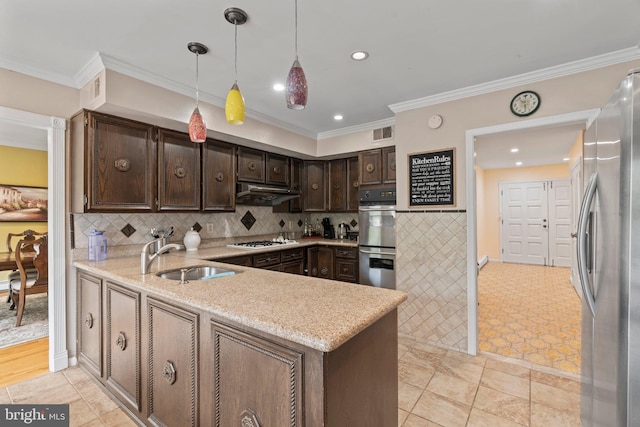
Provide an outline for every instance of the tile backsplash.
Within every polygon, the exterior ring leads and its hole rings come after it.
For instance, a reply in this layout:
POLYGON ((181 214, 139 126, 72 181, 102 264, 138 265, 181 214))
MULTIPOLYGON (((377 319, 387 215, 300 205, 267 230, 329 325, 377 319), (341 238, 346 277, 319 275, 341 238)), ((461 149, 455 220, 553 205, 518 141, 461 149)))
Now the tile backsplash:
MULTIPOLYGON (((151 228, 166 229, 173 225, 175 234, 169 241, 181 242, 186 232, 197 223, 202 227, 200 234, 202 239, 229 238, 274 234, 274 238, 281 231, 289 231, 289 226, 300 238, 303 228, 303 223, 305 216, 313 224, 325 217, 329 217, 334 225, 344 222, 349 223, 358 221, 358 213, 305 214, 273 213, 271 207, 253 206, 238 206, 235 212, 217 213, 204 213, 200 212, 184 213, 90 213, 73 214, 74 228, 74 248, 86 248, 88 244, 88 235, 93 229, 104 230, 109 246, 139 245, 152 241, 151 228), (251 227, 247 228, 246 217, 253 217, 251 227)), ((359 230, 356 224, 354 231, 359 230)))

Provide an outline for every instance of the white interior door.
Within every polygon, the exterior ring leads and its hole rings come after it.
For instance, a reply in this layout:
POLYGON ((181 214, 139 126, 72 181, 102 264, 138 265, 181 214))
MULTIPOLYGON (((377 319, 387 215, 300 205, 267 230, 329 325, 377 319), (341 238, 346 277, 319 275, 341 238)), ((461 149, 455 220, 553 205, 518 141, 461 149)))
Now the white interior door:
POLYGON ((548 201, 549 215, 549 258, 548 265, 566 267, 570 267, 572 262, 572 240, 571 236, 572 222, 572 197, 570 179, 556 179, 549 181, 548 201))
POLYGON ((501 183, 501 219, 502 261, 507 262, 546 265, 549 251, 548 244, 548 221, 547 214, 548 210, 547 185, 545 181, 531 181, 533 182, 501 183))

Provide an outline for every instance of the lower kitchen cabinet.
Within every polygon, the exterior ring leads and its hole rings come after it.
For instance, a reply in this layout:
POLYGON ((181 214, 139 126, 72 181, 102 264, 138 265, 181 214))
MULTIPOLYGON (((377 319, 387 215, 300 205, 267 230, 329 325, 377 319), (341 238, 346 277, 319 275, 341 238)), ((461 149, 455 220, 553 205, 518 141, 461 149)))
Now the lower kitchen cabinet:
POLYGON ((141 367, 140 344, 140 294, 120 286, 114 283, 107 281, 105 285, 106 289, 105 350, 105 379, 110 391, 114 394, 131 410, 135 413, 141 412, 141 367))
POLYGON ((310 276, 334 280, 356 283, 358 282, 358 276, 359 268, 358 263, 357 248, 349 247, 343 247, 323 246, 319 245, 308 249, 307 253, 308 275, 310 276))
POLYGON ((150 297, 147 297, 148 326, 148 403, 147 420, 151 425, 162 426, 199 426, 199 348, 198 333, 199 319, 198 315, 150 297))
POLYGON ((102 342, 103 338, 102 323, 103 314, 102 305, 103 301, 102 294, 102 280, 93 276, 87 275, 79 272, 77 280, 77 298, 78 304, 77 311, 78 315, 77 330, 77 352, 79 361, 96 377, 101 378, 103 374, 103 349, 102 342))
POLYGON ((358 283, 359 266, 358 255, 358 249, 350 247, 335 247, 335 279, 348 282, 358 283))
POLYGON ((213 350, 210 362, 214 365, 214 378, 215 426, 293 426, 304 425, 303 414, 303 353, 276 344, 256 336, 245 333, 212 321, 212 330, 213 350))

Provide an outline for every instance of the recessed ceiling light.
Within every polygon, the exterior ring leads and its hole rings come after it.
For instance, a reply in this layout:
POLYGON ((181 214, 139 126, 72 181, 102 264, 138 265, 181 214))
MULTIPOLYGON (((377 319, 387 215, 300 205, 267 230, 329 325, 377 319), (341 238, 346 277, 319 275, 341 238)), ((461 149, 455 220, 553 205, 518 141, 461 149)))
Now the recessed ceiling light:
POLYGON ((353 60, 360 61, 367 59, 369 55, 368 52, 364 51, 355 51, 351 53, 351 57, 353 60))
POLYGON ((277 83, 273 85, 273 89, 276 91, 283 91, 285 89, 284 85, 280 83, 277 83))
POLYGON ((516 162, 516 166, 521 166, 523 163, 521 161, 517 161, 519 162, 516 162))
POLYGON ((337 115, 334 115, 334 120, 339 121, 343 119, 343 116, 339 114, 335 114, 337 115))
POLYGON ((564 159, 563 157, 563 161, 568 161, 571 159, 569 157, 565 157, 564 159))
POLYGON ((517 148, 512 148, 510 151, 513 153, 515 153, 519 151, 519 149, 517 148))

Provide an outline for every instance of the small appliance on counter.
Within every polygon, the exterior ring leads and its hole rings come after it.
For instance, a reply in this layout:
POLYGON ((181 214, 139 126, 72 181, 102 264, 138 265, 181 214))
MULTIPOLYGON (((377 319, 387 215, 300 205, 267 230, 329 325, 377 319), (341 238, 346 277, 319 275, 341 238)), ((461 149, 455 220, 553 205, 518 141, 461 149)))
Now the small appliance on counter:
POLYGON ((323 231, 323 235, 322 233, 323 238, 328 239, 335 239, 335 229, 331 222, 330 218, 326 217, 322 219, 323 231))
POLYGON ((337 237, 339 239, 347 239, 349 233, 350 227, 348 224, 344 223, 340 223, 338 226, 337 237))

